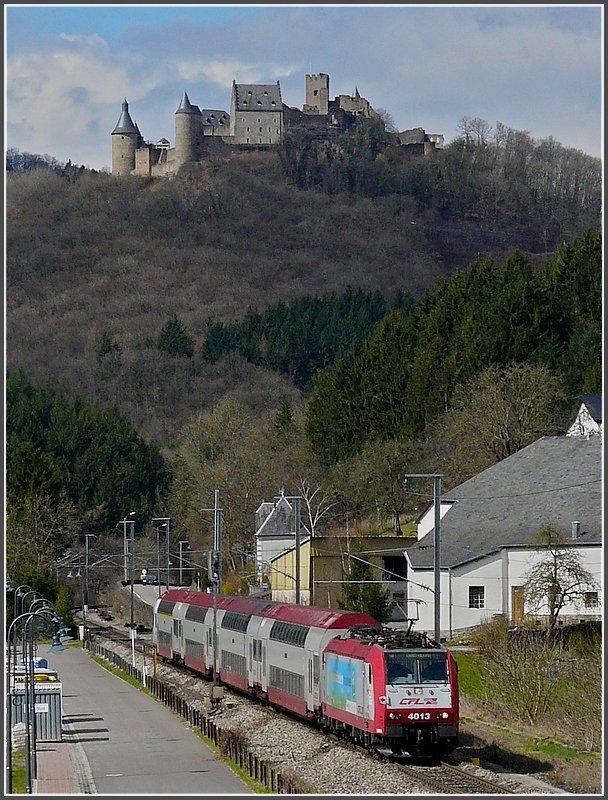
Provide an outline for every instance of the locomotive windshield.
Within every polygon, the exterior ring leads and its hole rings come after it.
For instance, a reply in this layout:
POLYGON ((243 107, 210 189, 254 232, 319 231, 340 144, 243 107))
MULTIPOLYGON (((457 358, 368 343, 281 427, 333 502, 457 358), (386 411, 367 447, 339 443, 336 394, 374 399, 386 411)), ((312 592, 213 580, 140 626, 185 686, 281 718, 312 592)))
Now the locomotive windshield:
POLYGON ((425 652, 396 651, 385 653, 387 676, 387 683, 393 685, 447 682, 447 657, 445 652, 425 652))

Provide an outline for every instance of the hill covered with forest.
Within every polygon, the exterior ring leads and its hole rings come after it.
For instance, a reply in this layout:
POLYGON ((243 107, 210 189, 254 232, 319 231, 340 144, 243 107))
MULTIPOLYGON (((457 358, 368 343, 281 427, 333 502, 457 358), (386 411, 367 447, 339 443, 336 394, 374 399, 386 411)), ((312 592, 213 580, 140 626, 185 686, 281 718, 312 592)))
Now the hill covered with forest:
POLYGON ((287 139, 275 153, 241 154, 186 167, 175 179, 119 178, 41 157, 7 153, 6 216, 7 491, 11 558, 17 575, 28 559, 47 565, 86 529, 116 537, 116 521, 131 508, 143 527, 152 515, 172 516, 175 535, 203 549, 211 546, 212 530, 200 517, 217 488, 221 491, 227 568, 237 585, 250 561, 256 507, 283 488, 302 497, 304 518, 310 530, 363 521, 375 531, 402 533, 401 520, 419 513, 425 490, 410 490, 406 474, 441 472, 447 489, 544 435, 563 433, 579 393, 601 393, 602 313, 601 169, 598 160, 506 128, 492 134, 478 122, 463 129, 463 137, 429 159, 407 160, 372 126, 360 127, 334 151, 324 151, 313 141, 287 139))
POLYGON ((601 176, 599 161, 549 141, 535 142, 525 133, 503 128, 492 132, 478 120, 463 125, 463 137, 429 159, 407 160, 374 125, 360 127, 343 141, 338 156, 312 141, 288 139, 276 152, 244 155, 187 167, 176 180, 120 178, 9 151, 7 155, 7 368, 22 368, 32 379, 69 395, 78 390, 90 403, 115 404, 141 432, 170 452, 180 428, 194 412, 210 408, 224 395, 239 397, 253 412, 277 406, 283 396, 296 404, 305 400, 315 371, 330 365, 354 343, 363 340, 391 307, 410 308, 442 280, 485 258, 500 263, 516 249, 535 269, 567 242, 600 228, 601 176), (172 327, 189 341, 186 351, 158 345, 172 327))

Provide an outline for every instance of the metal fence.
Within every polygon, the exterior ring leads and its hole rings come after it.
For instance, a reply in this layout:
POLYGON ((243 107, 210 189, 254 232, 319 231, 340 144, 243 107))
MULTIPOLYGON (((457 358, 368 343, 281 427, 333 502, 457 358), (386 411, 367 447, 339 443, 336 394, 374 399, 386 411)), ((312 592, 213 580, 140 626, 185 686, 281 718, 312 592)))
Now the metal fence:
POLYGON ((89 651, 107 661, 140 683, 158 700, 163 703, 172 711, 186 720, 191 727, 197 730, 214 744, 218 750, 274 794, 298 794, 306 792, 295 776, 283 774, 277 766, 251 752, 242 733, 221 728, 213 719, 190 704, 171 687, 157 678, 148 675, 121 656, 95 642, 93 638, 87 637, 84 644, 89 651))

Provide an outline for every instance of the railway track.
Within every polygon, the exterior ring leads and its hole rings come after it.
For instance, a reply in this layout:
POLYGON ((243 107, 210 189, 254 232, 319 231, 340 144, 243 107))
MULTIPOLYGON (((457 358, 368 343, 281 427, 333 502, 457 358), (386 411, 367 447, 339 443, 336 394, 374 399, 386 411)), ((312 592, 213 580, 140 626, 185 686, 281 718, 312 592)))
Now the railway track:
POLYGON ((446 763, 441 762, 436 765, 412 765, 398 764, 398 768, 418 781, 435 789, 440 793, 451 794, 515 794, 502 785, 496 784, 486 779, 453 766, 446 763))

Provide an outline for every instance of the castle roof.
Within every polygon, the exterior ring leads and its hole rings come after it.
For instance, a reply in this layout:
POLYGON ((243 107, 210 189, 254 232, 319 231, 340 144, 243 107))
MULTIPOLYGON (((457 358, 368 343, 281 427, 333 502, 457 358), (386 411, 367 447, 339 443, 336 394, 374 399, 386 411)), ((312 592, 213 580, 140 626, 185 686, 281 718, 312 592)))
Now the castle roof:
POLYGON ((279 83, 268 85, 238 84, 234 81, 233 88, 235 96, 237 111, 269 111, 282 110, 282 101, 279 83))
POLYGON ((207 125, 214 126, 219 125, 228 126, 230 122, 230 116, 225 110, 211 109, 202 109, 201 114, 203 118, 203 125, 207 125))
POLYGON ((195 114, 200 115, 201 112, 198 106, 191 104, 191 103, 186 92, 185 91, 177 111, 174 113, 182 113, 195 114))
POLYGON ((112 132, 112 134, 140 134, 129 113, 127 100, 125 98, 122 104, 122 109, 121 114, 115 128, 112 132))

